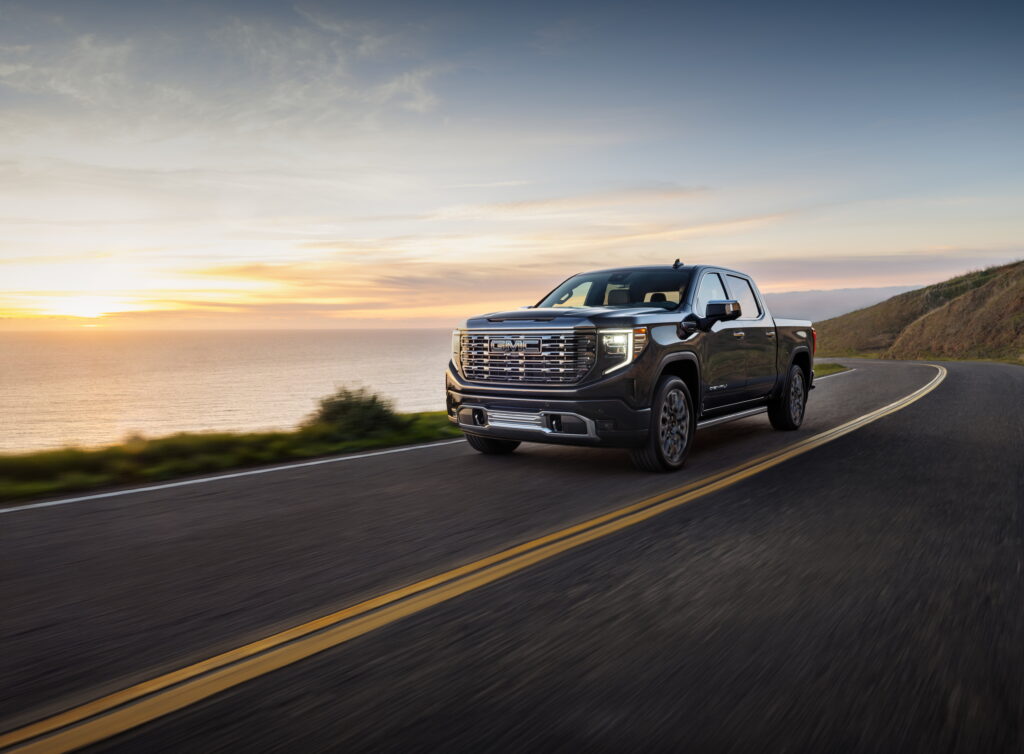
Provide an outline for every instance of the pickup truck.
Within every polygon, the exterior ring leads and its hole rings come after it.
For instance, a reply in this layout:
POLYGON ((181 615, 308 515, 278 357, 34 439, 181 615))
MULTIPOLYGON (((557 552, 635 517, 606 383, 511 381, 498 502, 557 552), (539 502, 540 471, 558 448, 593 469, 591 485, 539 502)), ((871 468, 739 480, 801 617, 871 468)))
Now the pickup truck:
POLYGON ((452 356, 445 376, 448 419, 462 429, 470 446, 485 454, 511 453, 522 441, 628 448, 636 465, 648 471, 670 471, 683 467, 698 429, 765 412, 777 430, 797 430, 803 421, 808 392, 813 387, 816 334, 809 321, 773 319, 753 279, 741 272, 714 266, 687 266, 677 261, 672 265, 618 268, 577 274, 557 286, 535 306, 471 317, 452 334, 452 356))

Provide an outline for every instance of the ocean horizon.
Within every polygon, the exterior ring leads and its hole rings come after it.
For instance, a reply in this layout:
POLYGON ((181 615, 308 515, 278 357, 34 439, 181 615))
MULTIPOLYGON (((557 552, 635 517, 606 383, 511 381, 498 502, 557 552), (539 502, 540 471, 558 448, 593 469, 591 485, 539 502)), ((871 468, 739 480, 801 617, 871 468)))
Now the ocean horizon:
POLYGON ((292 429, 315 409, 318 400, 340 388, 365 388, 392 402, 397 411, 444 410, 444 374, 450 351, 450 329, 308 330, 176 330, 123 331, 85 328, 74 331, 0 332, 0 453, 14 453, 71 446, 94 447, 117 443, 132 435, 155 437, 182 432, 292 429))

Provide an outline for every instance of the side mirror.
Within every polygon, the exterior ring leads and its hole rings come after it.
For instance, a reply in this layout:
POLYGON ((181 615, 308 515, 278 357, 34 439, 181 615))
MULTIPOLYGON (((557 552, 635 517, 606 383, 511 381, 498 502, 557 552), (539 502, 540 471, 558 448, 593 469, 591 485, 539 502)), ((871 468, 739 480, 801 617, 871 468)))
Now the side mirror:
POLYGON ((741 307, 738 301, 734 300, 718 300, 707 302, 704 320, 705 329, 710 328, 715 322, 735 320, 741 316, 741 307))
POLYGON ((535 307, 531 305, 525 305, 527 306, 523 306, 517 307, 522 310, 525 309, 531 309, 535 307))
POLYGON ((699 330, 701 326, 701 320, 695 315, 691 313, 684 318, 679 324, 678 329, 678 335, 680 339, 684 340, 691 336, 699 330))

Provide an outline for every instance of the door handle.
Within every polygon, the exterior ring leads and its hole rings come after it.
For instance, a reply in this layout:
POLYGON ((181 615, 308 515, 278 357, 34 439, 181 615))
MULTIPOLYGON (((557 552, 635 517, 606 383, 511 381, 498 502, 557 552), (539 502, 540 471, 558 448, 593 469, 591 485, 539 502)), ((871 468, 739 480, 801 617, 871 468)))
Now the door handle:
POLYGON ((745 332, 743 331, 733 331, 732 335, 736 338, 741 338, 745 337, 745 332))
POLYGON ((775 337, 776 333, 774 330, 768 330, 766 333, 767 337, 771 338, 775 337))

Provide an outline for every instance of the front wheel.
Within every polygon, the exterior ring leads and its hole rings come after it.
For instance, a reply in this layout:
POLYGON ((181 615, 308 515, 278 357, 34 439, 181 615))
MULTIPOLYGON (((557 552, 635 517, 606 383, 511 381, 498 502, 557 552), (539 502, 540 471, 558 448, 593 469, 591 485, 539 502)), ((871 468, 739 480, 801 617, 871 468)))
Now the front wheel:
POLYGON ((506 440, 491 438, 465 433, 464 435, 468 443, 471 447, 479 452, 486 454, 506 454, 511 453, 520 445, 519 441, 506 440))
POLYGON ((801 425, 804 417, 807 398, 807 392, 804 371, 799 365, 792 365, 787 380, 779 396, 770 401, 768 407, 768 415, 772 426, 778 430, 789 431, 798 429, 801 425))
POLYGON ((644 445, 631 451, 633 463, 642 470, 658 472, 678 470, 683 466, 690 451, 696 429, 696 418, 690 393, 685 383, 677 377, 669 376, 661 379, 656 387, 652 410, 651 424, 647 441, 644 445))

